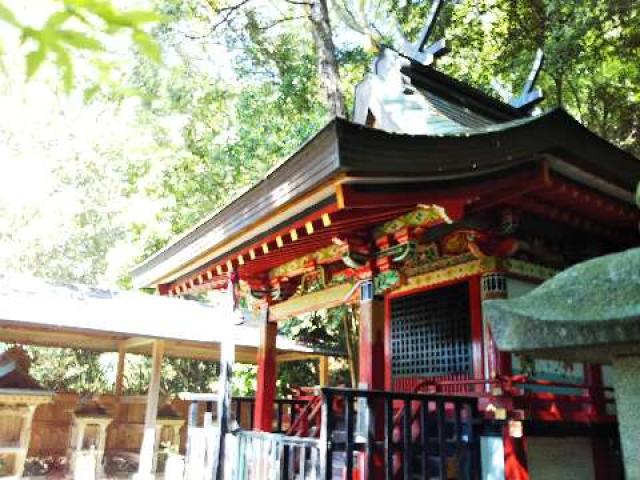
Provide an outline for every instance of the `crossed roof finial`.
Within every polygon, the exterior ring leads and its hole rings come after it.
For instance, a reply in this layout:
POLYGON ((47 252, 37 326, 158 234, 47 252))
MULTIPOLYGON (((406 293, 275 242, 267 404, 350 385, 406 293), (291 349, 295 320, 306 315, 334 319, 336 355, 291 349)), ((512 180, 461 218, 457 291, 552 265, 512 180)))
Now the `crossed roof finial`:
POLYGON ((445 39, 441 39, 429 44, 429 38, 433 32, 434 26, 437 18, 442 8, 443 0, 433 0, 431 8, 426 23, 415 42, 410 42, 403 37, 403 53, 407 56, 419 62, 424 65, 430 65, 438 57, 446 53, 447 49, 445 39))
POLYGON ((516 96, 511 94, 504 85, 500 83, 497 79, 492 79, 492 86, 504 101, 514 107, 524 111, 531 112, 534 106, 543 99, 543 94, 540 88, 534 88, 543 64, 544 58, 544 54, 542 50, 538 49, 528 76, 522 91, 520 95, 516 96))

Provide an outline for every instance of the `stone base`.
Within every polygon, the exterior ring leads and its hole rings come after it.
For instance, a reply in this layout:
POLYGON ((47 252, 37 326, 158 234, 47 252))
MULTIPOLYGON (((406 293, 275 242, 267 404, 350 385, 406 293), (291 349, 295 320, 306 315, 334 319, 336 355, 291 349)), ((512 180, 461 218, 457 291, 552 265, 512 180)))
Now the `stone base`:
POLYGON ((157 476, 153 473, 136 473, 132 475, 132 479, 135 480, 155 480, 157 476))
POLYGON ((615 395, 618 420, 626 477, 628 479, 640 479, 640 356, 616 357, 613 362, 615 395))

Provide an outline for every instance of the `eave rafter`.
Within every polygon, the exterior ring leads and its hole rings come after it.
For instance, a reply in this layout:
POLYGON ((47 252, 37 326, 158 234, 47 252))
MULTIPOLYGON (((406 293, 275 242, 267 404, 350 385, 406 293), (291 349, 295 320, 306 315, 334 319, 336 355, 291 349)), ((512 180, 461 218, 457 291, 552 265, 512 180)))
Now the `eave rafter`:
POLYGON ((558 175, 552 175, 549 180, 547 188, 525 192, 519 197, 507 200, 505 204, 511 207, 554 221, 565 224, 582 231, 598 235, 616 242, 632 245, 639 240, 636 227, 640 221, 640 213, 637 209, 630 205, 599 192, 575 183, 558 175))
POLYGON ((570 181, 554 175, 551 179, 550 188, 545 191, 543 197, 553 203, 559 203, 575 210, 589 215, 610 225, 615 225, 626 226, 637 223, 640 219, 640 212, 636 207, 622 202, 590 189, 576 184, 570 181))
POLYGON ((210 262, 190 273, 174 281, 170 284, 162 285, 161 289, 169 295, 177 295, 194 294, 214 289, 226 288, 228 276, 233 271, 246 271, 248 266, 272 255, 276 252, 297 243, 304 243, 317 234, 323 232, 332 225, 332 216, 336 209, 336 205, 332 204, 293 223, 289 226, 272 233, 257 242, 243 247, 230 254, 210 262))

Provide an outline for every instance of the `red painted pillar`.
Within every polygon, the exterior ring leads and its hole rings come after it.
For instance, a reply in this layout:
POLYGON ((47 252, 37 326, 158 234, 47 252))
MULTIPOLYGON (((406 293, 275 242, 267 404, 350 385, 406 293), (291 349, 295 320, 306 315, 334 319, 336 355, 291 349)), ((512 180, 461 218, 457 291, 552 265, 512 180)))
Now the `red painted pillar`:
POLYGON ((469 302, 470 310, 471 332, 473 367, 473 378, 480 380, 485 378, 484 338, 483 331, 482 297, 481 288, 481 282, 480 277, 474 277, 469 280, 469 302))
MULTIPOLYGON (((606 400, 603 388, 602 366, 598 365, 586 364, 584 366, 585 383, 589 386, 589 394, 593 403, 593 410, 594 420, 597 421, 604 415, 606 415, 606 400)), ((612 472, 610 458, 611 460, 611 453, 608 438, 597 436, 591 438, 594 467, 595 480, 605 480, 611 477, 612 472)))
POLYGON ((360 308, 359 345, 359 383, 358 387, 362 389, 375 389, 380 390, 384 389, 385 383, 385 364, 384 360, 385 356, 384 341, 384 306, 383 302, 376 300, 361 301, 360 308))
POLYGON ((602 367, 600 365, 586 364, 584 366, 584 372, 585 382, 589 387, 589 394, 594 405, 594 413, 598 418, 606 414, 606 399, 605 397, 602 371, 602 367))
POLYGON ((271 432, 273 427, 273 417, 277 374, 276 351, 277 323, 269 321, 268 312, 261 327, 261 337, 258 355, 257 384, 254 415, 254 430, 271 432))
MULTIPOLYGON (((359 381, 358 388, 372 390, 383 390, 385 386, 385 307, 383 302, 373 298, 373 281, 368 281, 362 285, 360 293, 359 338, 359 381)), ((361 454, 359 461, 360 469, 360 478, 363 480, 384 479, 384 466, 382 453, 378 452, 372 459, 373 472, 368 470, 369 461, 365 454, 361 454)), ((384 406, 382 404, 374 406, 374 423, 367 426, 378 441, 383 438, 384 426, 384 406)), ((360 407, 361 412, 366 411, 366 401, 360 407)))
MULTIPOLYGON (((527 460, 526 443, 523 431, 513 432, 514 428, 510 425, 512 422, 507 422, 504 427, 503 436, 505 471, 505 480, 529 480, 529 476, 527 460)), ((522 428, 522 423, 518 422, 520 430, 522 428)))

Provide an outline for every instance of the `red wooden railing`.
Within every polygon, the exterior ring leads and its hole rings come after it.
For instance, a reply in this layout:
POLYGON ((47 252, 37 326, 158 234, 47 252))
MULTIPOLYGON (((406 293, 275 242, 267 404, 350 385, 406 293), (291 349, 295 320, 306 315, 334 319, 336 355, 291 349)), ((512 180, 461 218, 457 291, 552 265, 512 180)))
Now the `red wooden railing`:
POLYGON ((417 384, 413 390, 417 392, 457 394, 485 399, 480 404, 481 409, 489 403, 517 412, 526 412, 528 418, 549 421, 572 421, 576 422, 615 421, 615 416, 608 412, 607 406, 615 403, 612 396, 613 389, 608 387, 595 387, 591 385, 535 379, 525 375, 515 375, 486 380, 482 379, 446 380, 429 379, 417 384), (559 389, 567 392, 558 392, 559 389))

